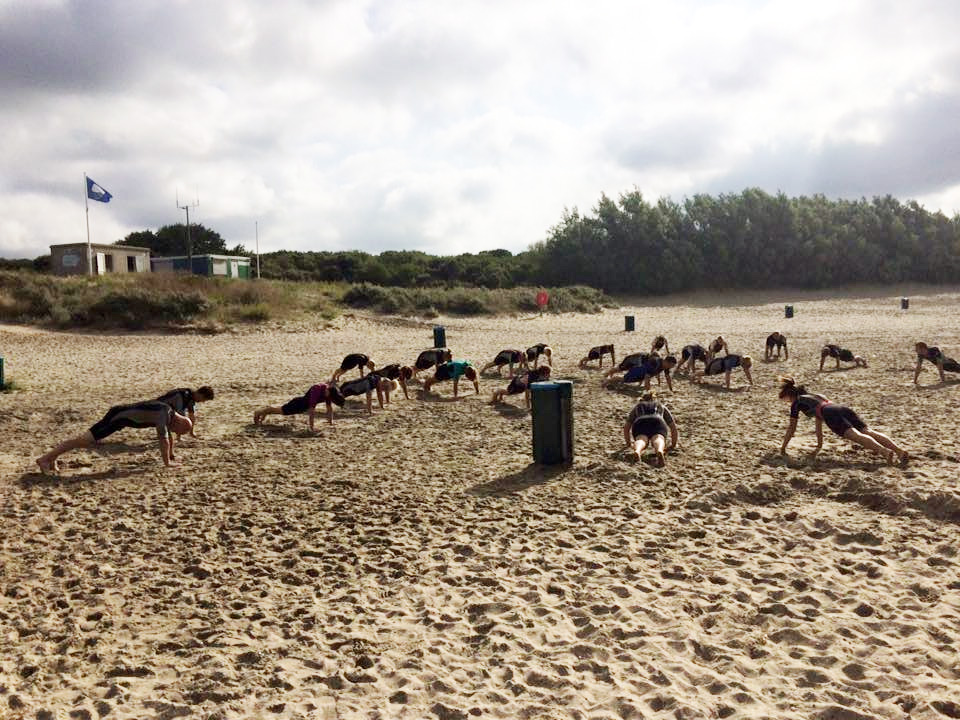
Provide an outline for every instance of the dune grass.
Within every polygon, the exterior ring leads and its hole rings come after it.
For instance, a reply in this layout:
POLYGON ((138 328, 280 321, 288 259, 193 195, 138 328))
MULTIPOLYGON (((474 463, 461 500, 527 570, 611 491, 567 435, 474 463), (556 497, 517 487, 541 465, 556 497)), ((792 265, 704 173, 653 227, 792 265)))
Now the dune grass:
MULTIPOLYGON (((0 321, 34 324, 59 328, 183 329, 188 328, 214 330, 232 325, 301 319, 331 320, 346 307, 367 309, 377 313, 432 317, 442 314, 470 315, 537 312, 535 288, 492 290, 466 287, 409 289, 365 284, 291 282, 270 280, 242 281, 170 273, 58 277, 30 272, 0 271, 0 321)), ((552 289, 548 312, 598 312, 608 300, 601 292, 585 287, 552 289)))

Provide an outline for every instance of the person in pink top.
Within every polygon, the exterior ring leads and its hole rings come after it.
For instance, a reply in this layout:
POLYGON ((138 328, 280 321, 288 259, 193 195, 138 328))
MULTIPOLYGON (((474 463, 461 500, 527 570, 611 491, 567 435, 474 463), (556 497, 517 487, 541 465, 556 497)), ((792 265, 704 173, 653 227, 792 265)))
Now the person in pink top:
POLYGON ((312 386, 304 395, 296 397, 281 406, 268 406, 255 411, 253 419, 255 425, 261 425, 265 417, 272 414, 293 415, 307 412, 310 430, 314 431, 314 419, 316 412, 315 407, 322 402, 326 404, 326 413, 328 424, 332 424, 332 403, 341 408, 344 404, 344 398, 336 386, 325 383, 319 383, 312 386))

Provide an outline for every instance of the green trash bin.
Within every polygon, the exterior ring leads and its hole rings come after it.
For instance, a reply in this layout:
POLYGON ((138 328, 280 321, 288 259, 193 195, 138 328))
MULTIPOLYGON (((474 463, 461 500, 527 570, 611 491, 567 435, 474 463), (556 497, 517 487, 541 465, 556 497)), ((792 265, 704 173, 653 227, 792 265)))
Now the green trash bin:
POLYGON ((634 316, 625 316, 625 331, 630 332, 635 331, 635 320, 634 316))
POLYGON ((905 297, 901 297, 901 310, 905 310, 909 309, 909 298, 905 297))
POLYGON ((443 326, 434 326, 433 330, 434 348, 446 348, 445 327, 443 326))
POLYGON ((573 428, 572 395, 573 384, 569 381, 531 383, 530 387, 532 416, 532 441, 534 462, 546 465, 573 462, 573 428))
POLYGON ((792 305, 786 305, 785 308, 785 318, 789 319, 794 317, 794 309, 792 305))

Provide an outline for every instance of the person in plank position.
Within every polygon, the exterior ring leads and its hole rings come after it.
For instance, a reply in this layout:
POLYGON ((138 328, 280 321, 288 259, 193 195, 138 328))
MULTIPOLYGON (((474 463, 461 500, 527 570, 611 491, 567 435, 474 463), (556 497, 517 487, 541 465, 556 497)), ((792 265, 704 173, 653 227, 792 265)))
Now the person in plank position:
POLYGON ((61 443, 45 454, 35 459, 42 473, 60 472, 58 457, 71 450, 89 447, 124 428, 156 428, 163 465, 168 467, 174 464, 174 434, 179 435, 190 433, 192 422, 185 416, 178 413, 167 403, 154 400, 136 403, 114 406, 101 419, 82 434, 61 443))
POLYGON ((510 376, 514 376, 514 365, 525 371, 528 367, 526 353, 519 350, 511 349, 507 350, 501 350, 496 356, 493 361, 487 364, 480 370, 480 374, 484 374, 489 369, 495 367, 498 375, 502 375, 502 366, 509 365, 510 376))
POLYGON ((465 377, 473 383, 476 393, 479 394, 478 374, 476 370, 469 361, 449 361, 438 365, 434 376, 426 380, 423 388, 424 392, 429 392, 433 385, 439 382, 453 379, 454 394, 454 398, 458 397, 458 386, 460 377, 465 377))
POLYGON ((945 356, 943 352, 937 346, 929 346, 923 342, 916 342, 915 347, 917 358, 914 376, 914 384, 918 384, 918 380, 922 367, 924 361, 930 362, 937 368, 941 382, 945 382, 945 372, 960 373, 960 364, 955 360, 945 356))
POLYGON ((592 347, 589 351, 587 355, 579 361, 579 368, 585 368, 587 363, 595 360, 599 360, 599 366, 602 370, 604 355, 610 354, 612 364, 616 362, 615 357, 615 352, 613 344, 592 347))
POLYGON ((821 351, 820 368, 822 372, 826 358, 831 357, 836 359, 836 369, 839 370, 841 361, 854 363, 856 367, 867 367, 867 363, 865 359, 855 354, 851 351, 834 344, 828 344, 823 347, 821 351))
POLYGON ((770 362, 773 358, 773 351, 776 350, 776 359, 780 360, 781 348, 784 354, 784 359, 789 359, 786 336, 778 332, 774 332, 767 337, 765 345, 765 361, 770 362))
POLYGON ((656 465, 662 468, 665 464, 666 437, 669 432, 671 440, 670 449, 677 447, 679 439, 678 429, 674 418, 667 407, 654 399, 653 393, 647 392, 630 412, 623 427, 624 439, 628 447, 632 445, 636 458, 640 459, 644 449, 649 446, 656 452, 656 465))
POLYGON ((358 367, 361 379, 364 375, 364 368, 374 370, 375 364, 367 355, 359 353, 352 353, 344 357, 340 366, 334 373, 330 382, 335 384, 343 373, 358 367))
POLYGON ((541 382, 549 380, 551 369, 549 366, 542 366, 514 376, 506 389, 497 390, 493 392, 490 404, 503 404, 505 395, 511 395, 524 393, 525 407, 529 409, 530 405, 530 384, 537 382, 541 382))
POLYGON ((826 424, 835 434, 853 443, 874 451, 884 456, 891 465, 898 456, 901 462, 908 460, 908 453, 886 435, 870 428, 851 408, 833 403, 823 395, 808 392, 804 385, 798 385, 794 379, 789 377, 780 377, 779 399, 790 404, 790 420, 782 442, 780 453, 786 455, 787 447, 795 432, 800 412, 815 419, 815 426, 817 445, 810 456, 815 457, 820 451, 823 441, 822 425, 826 424))
POLYGON ((322 402, 326 405, 327 424, 332 424, 332 403, 342 407, 344 403, 344 398, 336 386, 325 383, 319 383, 314 385, 305 393, 301 396, 296 397, 281 406, 266 406, 254 412, 253 421, 255 425, 261 425, 267 416, 273 414, 280 414, 285 416, 308 413, 309 430, 314 431, 314 419, 316 412, 315 407, 322 402))

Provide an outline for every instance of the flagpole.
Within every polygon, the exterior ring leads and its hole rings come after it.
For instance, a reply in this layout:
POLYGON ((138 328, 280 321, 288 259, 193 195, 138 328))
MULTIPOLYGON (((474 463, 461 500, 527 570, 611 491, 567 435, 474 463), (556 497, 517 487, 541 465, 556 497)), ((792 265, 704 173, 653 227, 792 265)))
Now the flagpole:
POLYGON ((256 263, 257 279, 260 280, 260 263, 259 242, 258 225, 258 221, 255 221, 256 252, 256 263))
POLYGON ((86 175, 84 172, 84 195, 86 220, 87 242, 87 261, 88 275, 92 276, 93 272, 92 263, 92 251, 90 235, 89 220, 88 185, 88 180, 86 175))

